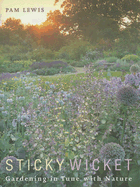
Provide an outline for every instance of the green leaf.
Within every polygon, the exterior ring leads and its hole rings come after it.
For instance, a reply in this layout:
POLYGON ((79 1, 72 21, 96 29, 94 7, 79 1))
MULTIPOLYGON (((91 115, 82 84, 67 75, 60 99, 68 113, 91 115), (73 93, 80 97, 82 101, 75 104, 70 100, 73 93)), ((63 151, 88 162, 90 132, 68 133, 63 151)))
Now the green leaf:
POLYGON ((16 141, 18 139, 16 138, 11 134, 11 136, 10 136, 12 140, 12 141, 16 141))
POLYGON ((140 187, 140 167, 134 166, 133 167, 130 171, 129 175, 130 179, 131 177, 132 179, 133 180, 128 182, 129 187, 140 187))

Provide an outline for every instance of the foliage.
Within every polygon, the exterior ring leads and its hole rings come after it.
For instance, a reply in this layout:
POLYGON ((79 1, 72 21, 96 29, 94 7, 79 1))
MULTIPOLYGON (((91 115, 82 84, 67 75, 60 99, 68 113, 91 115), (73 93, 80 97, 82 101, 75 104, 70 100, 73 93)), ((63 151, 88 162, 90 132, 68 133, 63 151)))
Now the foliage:
POLYGON ((138 64, 135 64, 130 67, 130 72, 133 73, 138 73, 140 70, 140 66, 139 68, 138 64))
POLYGON ((136 55, 132 54, 131 55, 129 54, 130 55, 126 55, 121 59, 124 60, 125 60, 129 62, 132 61, 136 62, 140 60, 140 57, 136 55))
POLYGON ((33 50, 33 51, 27 53, 26 55, 28 59, 32 59, 37 61, 41 61, 43 59, 53 59, 54 58, 54 54, 50 49, 46 49, 41 47, 37 47, 39 48, 33 50))
POLYGON ((101 148, 99 156, 102 162, 104 162, 104 160, 109 161, 107 160, 111 159, 110 163, 112 164, 110 165, 115 165, 115 159, 120 159, 122 163, 122 161, 124 161, 125 156, 125 152, 123 148, 123 147, 118 144, 112 142, 110 143, 106 144, 101 148))
POLYGON ((117 63, 115 62, 119 59, 117 57, 111 56, 113 57, 108 57, 104 59, 109 63, 117 63))
POLYGON ((137 103, 138 99, 139 101, 138 95, 136 91, 136 89, 135 91, 132 87, 128 86, 123 86, 125 87, 120 88, 117 93, 117 97, 120 102, 125 105, 131 105, 137 103))
POLYGON ((94 50, 96 51, 92 51, 90 50, 89 52, 88 50, 83 58, 83 60, 96 60, 102 57, 104 55, 99 51, 94 50))
POLYGON ((18 61, 12 61, 14 62, 10 61, 4 61, 2 62, 0 72, 2 73, 7 72, 11 73, 18 72, 25 70, 28 70, 30 66, 34 61, 32 60, 22 60, 18 61))
MULTIPOLYGON (((122 25, 129 28, 129 27, 133 29, 138 31, 139 3, 140 2, 136 0, 134 1, 130 0, 129 2, 126 0, 117 1, 117 5, 110 0, 111 1, 105 1, 107 0, 101 1, 102 0, 96 1, 90 1, 88 0, 79 2, 78 0, 71 1, 67 0, 62 3, 62 8, 64 8, 64 12, 62 15, 56 16, 58 20, 59 24, 62 25, 62 29, 68 32, 76 34, 81 37, 81 35, 92 42, 102 39, 106 40, 109 39, 110 43, 119 36, 120 32, 119 31, 119 27, 122 25), (128 17, 131 23, 132 24, 126 24, 123 18, 128 17), (126 6, 127 3, 127 8, 126 6)), ((54 1, 56 2, 56 3, 60 1, 58 0, 54 1)), ((134 35, 135 37, 136 39, 136 35, 134 35)), ((52 15, 52 13, 49 14, 52 15)), ((130 31, 129 34, 131 33, 130 31)))
POLYGON ((80 60, 80 58, 86 54, 86 52, 88 49, 90 45, 90 43, 79 39, 78 41, 78 39, 75 41, 71 41, 70 44, 63 47, 59 50, 58 57, 62 56, 62 54, 67 54, 68 59, 75 60, 80 60))
MULTIPOLYGON (((93 159, 98 158, 100 151, 104 144, 110 143, 113 145, 120 144, 123 148, 126 154, 125 158, 132 158, 133 162, 131 162, 130 169, 138 166, 137 162, 139 158, 139 154, 137 152, 137 137, 139 121, 139 105, 134 106, 129 106, 125 109, 117 100, 117 94, 118 90, 129 84, 117 77, 110 77, 108 81, 103 74, 94 72, 90 69, 86 75, 71 75, 52 77, 39 77, 21 76, 18 78, 13 78, 11 81, 17 85, 12 87, 12 92, 5 92, 11 84, 4 85, 7 82, 2 82, 3 86, 0 93, 1 104, 0 109, 0 119, 4 122, 4 126, 0 128, 1 132, 0 137, 0 155, 2 160, 9 154, 15 157, 23 156, 27 159, 41 159, 42 170, 38 171, 38 175, 46 177, 54 175, 59 178, 64 175, 67 177, 70 176, 77 176, 82 180, 78 183, 73 181, 73 186, 90 185, 88 181, 83 181, 84 177, 97 176, 104 177, 108 175, 106 171, 103 170, 103 163, 99 163, 100 169, 95 173, 93 169, 93 159), (82 159, 82 162, 78 171, 70 169, 70 158, 73 163, 75 158, 76 160, 82 159), (51 166, 54 170, 45 171, 45 158, 52 159, 51 166), (61 161, 63 157, 65 159, 60 172, 56 159, 57 157, 61 161), (85 170, 85 162, 87 158, 89 165, 88 171, 85 170)), ((25 177, 37 175, 35 169, 31 166, 31 170, 27 172, 27 163, 25 159, 21 172, 15 174, 17 177, 21 175, 25 177)), ((70 186, 72 183, 65 180, 61 181, 63 186, 70 186)), ((115 172, 114 170, 114 175, 118 177, 123 175, 122 172, 115 172)), ((48 180, 45 185, 52 186, 55 184, 48 180)), ((1 180, 5 186, 9 186, 2 177, 1 180)), ((113 182, 114 186, 118 187, 120 186, 118 182, 113 182)), ((55 186, 59 187, 60 181, 56 181, 55 186)), ((94 181, 94 185, 99 185, 100 182, 94 181)), ((125 172, 125 177, 129 175, 129 171, 125 172)), ((137 92, 140 85, 140 81, 136 88, 137 92)), ((123 161, 121 167, 126 167, 123 161)), ((137 171, 132 174, 137 177, 137 171)), ((128 182, 123 182, 123 184, 128 186, 128 182)), ((19 185, 24 186, 24 182, 19 185)), ((43 184, 38 183, 38 187, 43 184)), ((116 152, 120 154, 120 151, 116 152)), ((5 177, 4 173, 2 176, 5 177)))
POLYGON ((45 68, 36 69, 32 72, 38 75, 53 75, 61 73, 75 72, 74 68, 70 66, 62 67, 59 68, 54 66, 55 67, 45 68))

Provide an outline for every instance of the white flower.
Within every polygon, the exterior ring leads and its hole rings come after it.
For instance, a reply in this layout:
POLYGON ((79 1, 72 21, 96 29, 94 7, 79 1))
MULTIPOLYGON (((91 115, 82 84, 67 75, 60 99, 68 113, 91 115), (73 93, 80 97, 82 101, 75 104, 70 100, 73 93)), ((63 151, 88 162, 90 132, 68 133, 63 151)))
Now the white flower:
POLYGON ((0 107, 0 111, 3 111, 4 109, 4 107, 0 107))
POLYGON ((0 98, 4 98, 4 94, 1 93, 0 96, 0 98))
POLYGON ((45 98, 42 96, 41 95, 40 100, 43 100, 45 98))
POLYGON ((41 104, 46 104, 47 102, 47 100, 45 100, 41 102, 43 103, 41 104))
POLYGON ((13 119, 12 124, 13 127, 16 127, 17 125, 16 119, 13 119))
POLYGON ((38 86, 36 89, 35 87, 35 91, 39 91, 39 90, 38 86))
POLYGON ((31 82, 30 81, 29 86, 33 85, 33 82, 31 82))
POLYGON ((7 111, 2 111, 2 113, 5 117, 8 113, 7 111))
POLYGON ((19 102, 20 101, 22 101, 26 98, 23 96, 22 96, 18 97, 19 102))
POLYGON ((21 117, 21 121, 25 122, 30 120, 30 118, 27 114, 23 114, 21 117))
POLYGON ((47 81, 44 83, 48 85, 48 84, 51 82, 47 81))
POLYGON ((30 86, 26 86, 25 88, 26 90, 30 90, 32 88, 30 86))
POLYGON ((13 99, 7 99, 8 104, 9 103, 12 103, 13 101, 13 99))
POLYGON ((27 76, 30 75, 30 72, 27 72, 26 74, 27 76))
POLYGON ((53 85, 50 85, 50 88, 55 89, 55 85, 51 84, 53 85))

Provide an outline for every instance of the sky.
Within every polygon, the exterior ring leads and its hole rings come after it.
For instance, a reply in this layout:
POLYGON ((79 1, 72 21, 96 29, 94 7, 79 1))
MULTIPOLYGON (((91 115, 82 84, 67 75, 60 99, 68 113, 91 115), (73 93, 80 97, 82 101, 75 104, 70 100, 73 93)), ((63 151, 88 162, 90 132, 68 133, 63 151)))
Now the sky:
POLYGON ((60 9, 60 6, 63 1, 64 0, 62 0, 54 6, 54 4, 55 0, 0 0, 0 26, 7 18, 12 17, 13 17, 17 19, 21 19, 21 22, 24 24, 30 24, 34 25, 36 24, 40 24, 45 21, 47 17, 47 12, 48 14, 51 9, 53 11, 57 9, 60 9), (37 8, 36 12, 32 12, 32 9, 30 8, 37 8), (41 8, 44 8, 44 11, 42 12, 41 8), (29 8, 28 11, 27 13, 27 8, 29 8), (19 11, 18 9, 19 7, 19 11), (16 11, 17 9, 17 13, 16 11))

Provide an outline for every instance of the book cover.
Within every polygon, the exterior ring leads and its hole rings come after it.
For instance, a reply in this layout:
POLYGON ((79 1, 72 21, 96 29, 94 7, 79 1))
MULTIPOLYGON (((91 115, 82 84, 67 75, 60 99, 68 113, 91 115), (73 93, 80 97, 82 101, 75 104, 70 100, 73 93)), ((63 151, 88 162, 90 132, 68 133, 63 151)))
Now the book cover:
POLYGON ((0 187, 75 187, 139 187, 140 181, 140 86, 140 44, 139 21, 140 17, 139 10, 140 1, 136 0, 119 0, 103 0, 93 1, 63 0, 17 1, 1 0, 0 3, 0 187))

